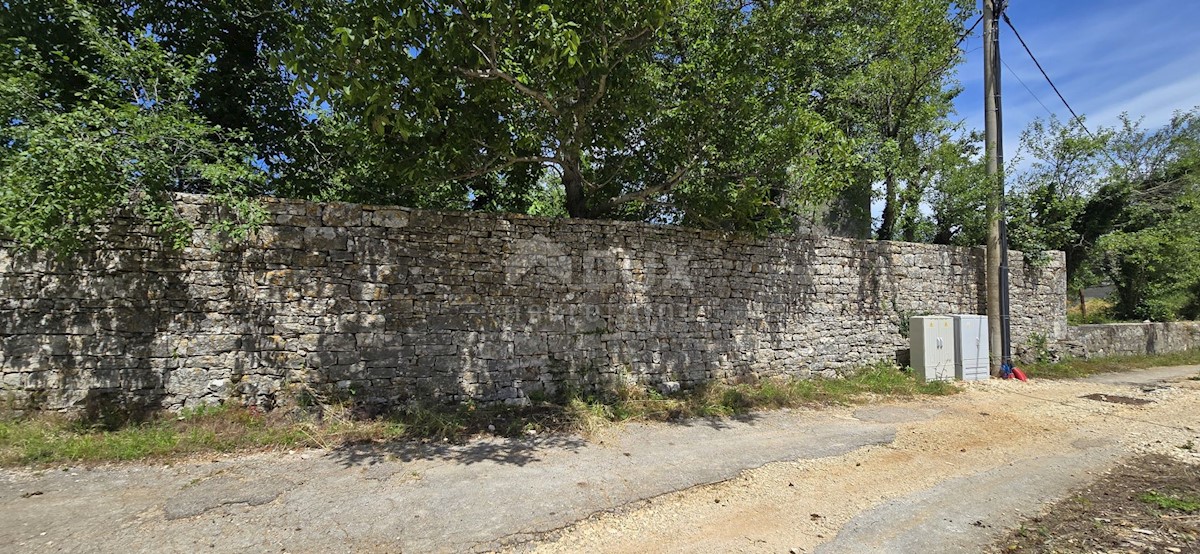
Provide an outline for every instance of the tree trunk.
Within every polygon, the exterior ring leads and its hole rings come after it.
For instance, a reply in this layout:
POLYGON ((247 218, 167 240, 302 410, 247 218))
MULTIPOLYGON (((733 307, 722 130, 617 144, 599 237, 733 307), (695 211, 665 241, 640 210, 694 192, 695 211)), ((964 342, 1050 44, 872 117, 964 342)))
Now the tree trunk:
POLYGON ((940 226, 932 241, 933 244, 944 245, 950 245, 954 235, 951 229, 945 226, 940 226))
POLYGON ((885 176, 885 205, 883 210, 881 223, 876 237, 880 240, 892 240, 896 218, 897 199, 896 182, 894 171, 889 168, 885 176))
POLYGON ((920 211, 921 189, 910 179, 905 185, 904 191, 898 195, 900 204, 899 209, 900 216, 898 218, 901 229, 902 240, 909 242, 916 242, 917 231, 920 224, 920 211))
POLYGON ((562 181, 564 186, 566 198, 566 210, 571 218, 586 218, 591 215, 588 206, 581 169, 581 158, 577 153, 563 154, 562 172, 563 170, 562 181))

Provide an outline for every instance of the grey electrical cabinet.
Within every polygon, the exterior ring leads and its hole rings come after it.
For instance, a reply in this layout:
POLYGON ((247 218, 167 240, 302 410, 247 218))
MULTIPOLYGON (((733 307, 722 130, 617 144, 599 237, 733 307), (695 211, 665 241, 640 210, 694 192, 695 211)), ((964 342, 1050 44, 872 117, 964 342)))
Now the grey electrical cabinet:
POLYGON ((955 376, 955 367, 953 322, 952 318, 944 316, 919 316, 911 318, 909 323, 910 359, 913 372, 917 379, 922 382, 937 380, 952 380, 955 376))
POLYGON ((965 381, 986 380, 990 378, 989 369, 989 358, 988 325, 986 316, 969 314, 953 315, 955 377, 965 381))

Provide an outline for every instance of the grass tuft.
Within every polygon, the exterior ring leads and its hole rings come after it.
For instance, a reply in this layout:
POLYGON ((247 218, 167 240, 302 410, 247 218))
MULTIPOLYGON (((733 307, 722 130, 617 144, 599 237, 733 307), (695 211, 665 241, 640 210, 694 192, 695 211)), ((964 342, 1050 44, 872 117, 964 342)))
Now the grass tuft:
POLYGON ((1165 511, 1169 511, 1180 512, 1188 514, 1200 513, 1200 498, 1193 496, 1174 494, 1166 494, 1151 490, 1139 496, 1139 500, 1165 511))
POLYGON ((815 377, 808 379, 767 379, 752 383, 734 385, 712 384, 666 397, 652 390, 630 387, 609 395, 586 397, 577 396, 570 398, 567 407, 573 430, 587 435, 610 424, 628 421, 667 421, 705 417, 729 417, 742 415, 754 411, 853 403, 875 397, 910 397, 920 395, 947 395, 960 390, 951 382, 918 383, 911 375, 889 364, 876 364, 842 378, 815 377))

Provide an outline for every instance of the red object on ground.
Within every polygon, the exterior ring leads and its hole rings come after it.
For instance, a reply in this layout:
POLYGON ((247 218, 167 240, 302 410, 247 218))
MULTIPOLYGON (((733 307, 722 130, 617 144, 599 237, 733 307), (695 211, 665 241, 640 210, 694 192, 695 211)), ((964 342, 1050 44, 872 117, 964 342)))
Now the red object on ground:
POLYGON ((1023 382, 1027 382, 1028 379, 1024 372, 1019 368, 1013 366, 1012 372, 1015 377, 1023 382))

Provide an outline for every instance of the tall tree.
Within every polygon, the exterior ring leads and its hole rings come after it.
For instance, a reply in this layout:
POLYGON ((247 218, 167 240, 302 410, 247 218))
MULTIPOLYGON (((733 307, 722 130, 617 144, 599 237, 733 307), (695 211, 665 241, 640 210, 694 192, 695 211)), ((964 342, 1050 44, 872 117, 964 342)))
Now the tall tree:
POLYGON ((294 98, 290 79, 278 61, 277 53, 290 45, 292 19, 289 13, 290 3, 283 0, 118 0, 131 28, 139 32, 148 32, 162 49, 177 56, 207 59, 204 70, 198 73, 192 86, 193 96, 189 103, 195 113, 222 129, 237 130, 264 165, 277 171, 305 153, 309 145, 294 141, 308 123, 303 104, 294 98))
POLYGON ((1200 108, 1185 112, 1177 112, 1168 124, 1158 129, 1145 130, 1140 123, 1124 116, 1109 145, 1112 158, 1117 165, 1110 173, 1109 178, 1089 201, 1085 221, 1092 227, 1107 231, 1097 241, 1089 260, 1095 271, 1108 279, 1116 288, 1116 316, 1127 318, 1166 320, 1178 318, 1200 318, 1200 108))
POLYGON ((1019 155, 1027 157, 1030 166, 1015 176, 1009 200, 1009 230, 1012 247, 1027 251, 1062 250, 1067 254, 1068 276, 1074 289, 1088 284, 1083 282, 1076 283, 1075 279, 1090 248, 1106 229, 1094 226, 1087 227, 1088 198, 1096 191, 1105 175, 1111 170, 1105 155, 1111 133, 1103 129, 1094 135, 1089 133, 1080 119, 1065 123, 1052 116, 1049 120, 1034 120, 1022 133, 1019 155))
POLYGON ((422 187, 429 183, 451 183, 468 198, 496 188, 531 190, 546 167, 558 174, 571 216, 649 218, 712 226, 755 226, 779 219, 808 195, 823 196, 843 185, 855 160, 847 136, 821 114, 819 88, 834 82, 858 63, 833 55, 866 22, 847 2, 819 1, 797 6, 792 3, 660 0, 648 4, 619 0, 524 2, 463 0, 446 2, 351 3, 327 1, 300 13, 299 48, 285 57, 314 102, 378 134, 381 146, 407 162, 399 187, 422 187))
POLYGON ((925 161, 951 129, 948 116, 952 109, 951 102, 958 92, 952 77, 952 69, 961 59, 958 40, 964 30, 963 24, 972 13, 972 7, 945 0, 874 0, 856 3, 856 9, 876 17, 881 24, 867 26, 859 33, 858 48, 864 49, 864 63, 830 92, 832 102, 850 126, 849 132, 864 139, 862 144, 874 170, 867 178, 883 185, 883 209, 877 237, 886 240, 897 238, 897 222, 906 209, 915 210, 921 196, 921 183, 930 170, 925 161), (914 190, 903 194, 905 184, 914 190))
POLYGON ((1147 130, 1139 123, 1122 114, 1119 127, 1088 133, 1081 122, 1036 121, 1024 132, 1022 150, 1033 162, 1017 177, 1009 208, 1013 247, 1032 252, 1051 248, 1067 252, 1068 286, 1077 291, 1107 279, 1116 289, 1116 317, 1159 320, 1198 316, 1200 282, 1200 222, 1196 216, 1200 192, 1196 172, 1200 167, 1200 110, 1177 113, 1165 127, 1147 130))

